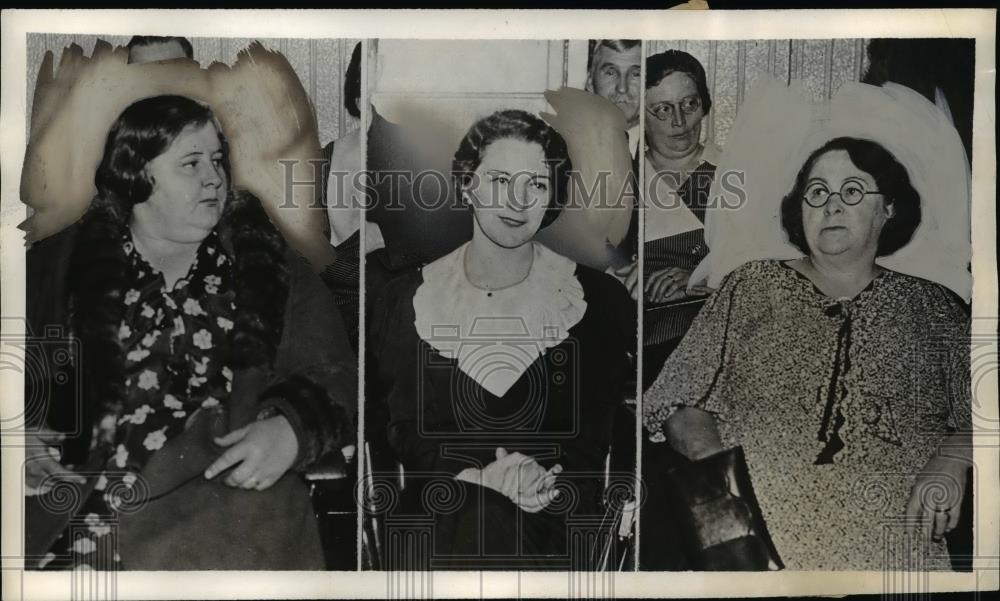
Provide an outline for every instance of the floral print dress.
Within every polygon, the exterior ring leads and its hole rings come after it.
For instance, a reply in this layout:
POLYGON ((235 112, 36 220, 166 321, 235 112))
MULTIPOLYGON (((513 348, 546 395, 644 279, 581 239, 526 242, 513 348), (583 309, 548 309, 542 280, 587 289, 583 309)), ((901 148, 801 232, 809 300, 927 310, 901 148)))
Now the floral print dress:
POLYGON ((96 445, 106 445, 110 458, 94 489, 82 505, 83 524, 68 527, 39 565, 47 569, 69 568, 123 569, 117 550, 114 525, 122 499, 128 499, 141 469, 152 455, 170 439, 183 431, 191 416, 200 409, 220 408, 228 402, 234 374, 228 365, 229 335, 234 325, 234 292, 231 282, 231 260, 220 243, 218 232, 213 231, 201 244, 187 275, 168 290, 163 274, 150 266, 136 249, 129 232, 121 239, 127 262, 125 305, 119 336, 125 359, 125 399, 123 415, 105 415, 97 428, 96 445))
MULTIPOLYGON (((806 277, 780 261, 754 261, 730 273, 709 300, 643 400, 644 422, 653 442, 664 442, 662 423, 680 406, 697 406, 715 414, 725 446, 743 446, 755 492, 776 547, 788 570, 915 570, 951 568, 945 545, 908 534, 905 509, 915 477, 951 430, 969 431, 971 420, 969 318, 958 298, 936 283, 885 270, 854 298, 833 299, 823 294, 806 277)), ((644 477, 654 477, 659 466, 644 462, 644 477)))

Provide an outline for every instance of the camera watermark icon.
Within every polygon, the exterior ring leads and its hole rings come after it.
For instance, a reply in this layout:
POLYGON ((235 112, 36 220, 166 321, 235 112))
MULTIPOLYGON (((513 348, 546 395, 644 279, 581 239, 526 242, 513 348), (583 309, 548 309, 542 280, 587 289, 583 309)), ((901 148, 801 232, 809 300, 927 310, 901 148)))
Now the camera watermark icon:
POLYGON ((554 329, 543 329, 541 336, 533 335, 523 317, 476 318, 466 333, 457 325, 432 325, 432 336, 419 349, 417 396, 418 433, 423 437, 468 439, 477 437, 500 443, 505 439, 537 438, 547 441, 563 439, 579 433, 580 397, 579 383, 580 349, 575 338, 569 336, 553 347, 552 342, 557 333, 554 329), (518 386, 517 403, 504 404, 502 411, 491 405, 488 395, 501 397, 514 386, 518 386), (564 405, 559 410, 566 419, 546 420, 555 398, 564 405), (447 427, 440 426, 433 417, 444 412, 452 419, 447 427), (447 390, 440 389, 435 373, 446 373, 447 390))
MULTIPOLYGON (((0 338, 0 371, 23 374, 24 380, 24 405, 20 413, 7 413, 7 407, 0 421, 0 430, 6 435, 15 435, 35 432, 44 421, 54 403, 70 403, 73 410, 61 412, 62 416, 79 416, 82 398, 79 361, 81 346, 80 341, 60 326, 48 326, 38 335, 32 335, 24 318, 13 319, 5 318, 4 330, 0 338), (8 327, 14 321, 23 323, 24 334, 17 333, 19 327, 8 327)), ((71 423, 60 423, 60 430, 71 436, 82 434, 84 425, 71 418, 71 423)))

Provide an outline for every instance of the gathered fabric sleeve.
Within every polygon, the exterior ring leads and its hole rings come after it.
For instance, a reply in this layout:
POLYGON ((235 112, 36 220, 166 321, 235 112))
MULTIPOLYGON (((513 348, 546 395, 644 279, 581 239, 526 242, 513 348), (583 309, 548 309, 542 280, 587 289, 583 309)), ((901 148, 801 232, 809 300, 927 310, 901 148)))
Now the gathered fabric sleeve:
POLYGON ((928 399, 938 406, 928 409, 932 412, 946 412, 944 423, 949 432, 970 433, 973 427, 972 420, 973 404, 971 370, 972 323, 968 312, 969 308, 957 295, 940 285, 929 284, 923 297, 928 305, 928 312, 935 326, 935 341, 925 346, 930 348, 939 347, 942 353, 931 352, 934 361, 943 360, 944 381, 943 398, 928 399))
POLYGON ((289 249, 287 258, 290 274, 290 288, 284 316, 284 327, 275 362, 275 378, 271 386, 262 393, 259 408, 262 413, 272 408, 285 416, 294 430, 299 443, 299 452, 294 469, 305 469, 325 455, 355 442, 354 416, 357 408, 357 363, 338 310, 327 288, 305 259, 289 249))
MULTIPOLYGON (((432 383, 424 375, 425 352, 430 348, 417 336, 414 324, 413 296, 423 280, 419 271, 412 271, 387 283, 373 303, 366 340, 367 352, 366 422, 370 437, 384 436, 394 455, 410 471, 454 476, 466 468, 474 466, 469 461, 449 456, 441 439, 421 435, 420 424, 436 432, 458 430, 447 405, 449 400, 431 388, 432 383), (372 419, 378 415, 382 416, 381 424, 372 419)), ((455 438, 447 438, 448 442, 455 443, 455 438)))
POLYGON ((744 298, 757 270, 755 264, 748 264, 732 272, 721 282, 720 286, 708 299, 682 340, 666 362, 656 380, 643 397, 643 421, 651 441, 664 442, 663 423, 680 407, 696 407, 718 415, 725 413, 724 399, 720 392, 725 388, 728 366, 734 359, 732 355, 734 342, 743 337, 753 317, 744 298))
POLYGON ((949 385, 949 426, 957 432, 965 433, 973 430, 972 407, 974 400, 972 394, 970 344, 971 338, 971 323, 967 321, 967 326, 964 332, 965 336, 961 336, 951 347, 948 379, 949 385))
POLYGON ((922 436, 942 437, 955 433, 969 433, 972 429, 973 397, 971 372, 972 326, 968 305, 953 292, 941 285, 914 277, 904 277, 905 297, 910 301, 905 310, 906 322, 912 334, 912 357, 908 364, 918 383, 907 395, 907 399, 912 405, 911 411, 919 415, 917 426, 922 436))

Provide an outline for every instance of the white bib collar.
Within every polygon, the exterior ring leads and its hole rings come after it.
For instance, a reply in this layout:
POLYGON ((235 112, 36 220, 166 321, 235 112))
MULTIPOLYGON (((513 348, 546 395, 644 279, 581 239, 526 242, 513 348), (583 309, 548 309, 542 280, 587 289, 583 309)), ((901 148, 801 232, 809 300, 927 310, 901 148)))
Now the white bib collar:
POLYGON ((531 270, 523 281, 503 289, 489 291, 475 286, 467 278, 464 265, 468 243, 422 268, 423 281, 414 295, 415 326, 419 337, 445 357, 456 360, 459 368, 494 396, 503 396, 538 357, 567 338, 570 329, 581 320, 587 307, 582 286, 575 275, 576 263, 536 242, 531 242, 534 254, 531 270))

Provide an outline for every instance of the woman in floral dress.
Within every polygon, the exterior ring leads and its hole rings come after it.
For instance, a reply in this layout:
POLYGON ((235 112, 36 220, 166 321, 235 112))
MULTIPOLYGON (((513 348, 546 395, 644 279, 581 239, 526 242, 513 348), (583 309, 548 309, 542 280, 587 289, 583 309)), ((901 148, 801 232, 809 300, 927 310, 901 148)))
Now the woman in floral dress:
MULTIPOLYGON (((760 506, 778 552, 789 570, 877 570, 949 568, 948 554, 941 537, 957 525, 971 455, 968 308, 957 295, 939 284, 881 267, 875 258, 891 255, 910 243, 927 203, 914 188, 908 170, 878 142, 842 136, 824 143, 804 161, 793 187, 781 204, 781 222, 792 244, 805 255, 797 259, 751 261, 727 274, 645 397, 644 420, 653 442, 666 442, 691 459, 702 459, 726 447, 742 445, 760 506)), ((648 478, 657 466, 647 465, 648 478)))
MULTIPOLYGON (((78 485, 81 498, 76 516, 37 564, 41 567, 89 566, 98 569, 128 569, 130 559, 117 551, 128 533, 123 518, 148 504, 155 513, 170 509, 168 493, 175 493, 174 508, 199 485, 192 480, 215 480, 275 506, 311 516, 307 489, 294 472, 353 441, 352 415, 356 397, 356 367, 333 301, 305 261, 288 248, 256 199, 230 189, 226 141, 209 108, 182 96, 160 96, 134 102, 113 124, 95 180, 98 194, 79 223, 30 249, 28 260, 28 318, 37 332, 55 324, 61 327, 73 361, 61 372, 27 380, 28 391, 51 390, 46 410, 35 417, 36 434, 28 440, 27 484, 44 492, 54 486, 78 485), (179 458, 171 469, 192 474, 175 489, 151 495, 158 477, 144 471, 152 458, 171 449, 179 458), (214 431, 215 455, 201 462, 185 450, 181 435, 209 419, 226 425, 214 431), (50 383, 61 379, 75 382, 76 395, 50 383), (49 454, 60 445, 62 465, 49 454)), ((305 532, 292 553, 242 555, 235 549, 209 564, 193 558, 186 568, 322 568, 315 522, 296 533, 305 532)), ((162 556, 194 557, 208 535, 178 521, 171 538, 156 541, 162 556)))

